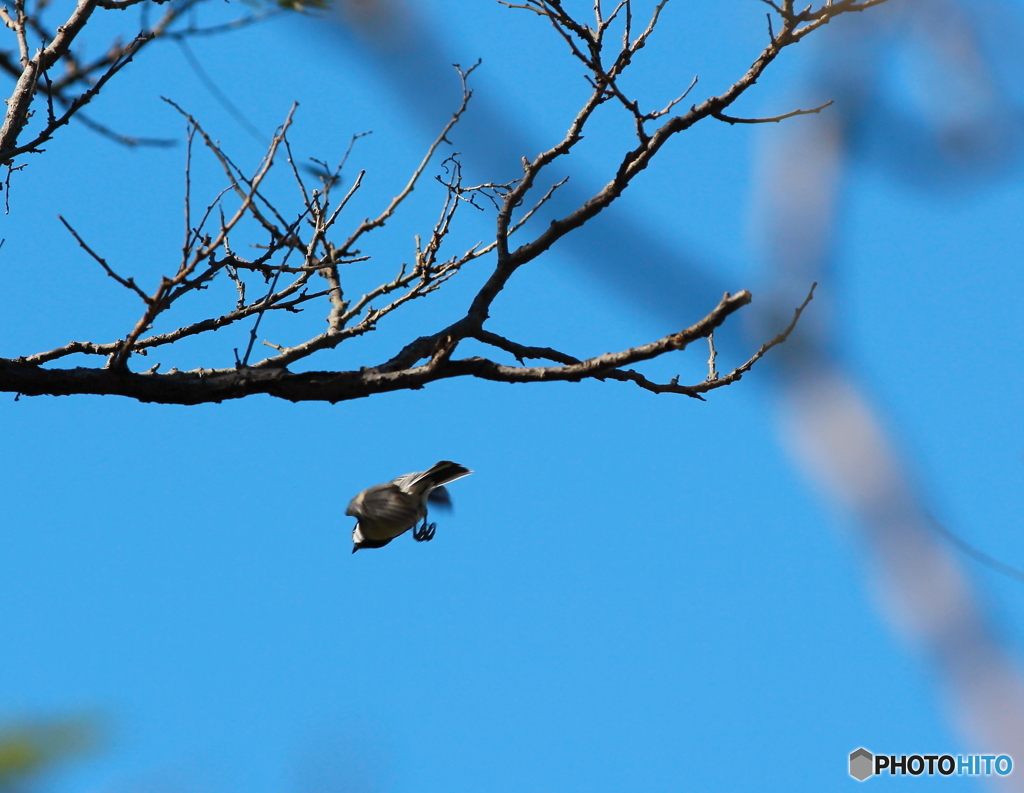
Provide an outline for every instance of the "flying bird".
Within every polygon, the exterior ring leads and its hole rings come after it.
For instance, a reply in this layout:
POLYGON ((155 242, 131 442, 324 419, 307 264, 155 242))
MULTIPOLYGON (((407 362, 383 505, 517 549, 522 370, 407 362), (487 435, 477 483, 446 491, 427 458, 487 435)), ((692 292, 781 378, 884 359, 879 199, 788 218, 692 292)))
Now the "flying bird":
POLYGON ((352 498, 345 515, 357 517, 357 522, 352 533, 353 553, 363 548, 379 548, 415 526, 413 537, 417 542, 430 541, 435 535, 436 523, 427 523, 427 503, 451 509, 451 500, 445 485, 470 474, 471 470, 451 461, 440 461, 426 471, 406 474, 390 482, 370 487, 352 498))

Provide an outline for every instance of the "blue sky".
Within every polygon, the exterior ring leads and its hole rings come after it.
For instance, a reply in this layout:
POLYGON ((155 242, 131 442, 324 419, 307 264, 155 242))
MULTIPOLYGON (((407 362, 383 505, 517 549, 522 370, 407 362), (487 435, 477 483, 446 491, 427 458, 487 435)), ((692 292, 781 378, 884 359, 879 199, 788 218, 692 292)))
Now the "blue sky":
MULTIPOLYGON (((0 527, 0 721, 85 712, 101 713, 107 737, 101 752, 57 770, 40 784, 52 791, 409 791, 830 790, 850 785, 845 757, 860 745, 896 752, 965 751, 927 660, 899 640, 879 610, 866 553, 846 519, 811 487, 780 446, 771 378, 758 371, 701 403, 607 382, 520 386, 460 380, 333 406, 255 399, 197 407, 143 405, 110 396, 0 400, 0 476, 5 516, 0 527), (441 460, 454 459, 476 471, 451 487, 455 506, 429 545, 402 538, 383 550, 350 555, 348 501, 359 489, 441 460)), ((865 155, 844 187, 836 281, 821 286, 840 302, 844 354, 880 406, 938 514, 966 539, 1010 563, 1024 566, 1024 413, 1020 409, 1024 339, 1020 170, 954 191, 913 187, 865 155)), ((99 342, 124 336, 139 308, 81 252, 55 219, 60 212, 121 272, 152 281, 171 266, 180 241, 183 149, 126 151, 73 125, 15 177, 0 255, 0 355, 11 356, 85 337, 99 342)), ((295 99, 301 104, 292 140, 298 154, 337 159, 352 133, 372 130, 352 158, 369 176, 349 218, 370 214, 398 188, 429 142, 432 133, 351 37, 310 20, 286 18, 191 45, 204 66, 257 128, 271 132, 295 99)), ((766 287, 752 219, 755 164, 765 130, 704 124, 673 146, 612 210, 732 289, 766 287)), ((532 140, 552 141, 571 117, 565 100, 584 90, 579 70, 546 27, 526 13, 462 1, 424 5, 453 59, 485 61, 473 79, 478 98, 517 118, 532 140)), ((492 311, 495 330, 582 356, 622 348, 679 329, 578 264, 570 239, 518 275, 492 311)), ((764 43, 764 5, 750 0, 707 9, 670 5, 660 38, 642 55, 637 80, 655 98, 671 97, 698 72, 701 96, 725 85, 764 43)), ((260 149, 203 88, 173 43, 147 51, 94 102, 93 114, 127 133, 180 137, 184 125, 159 95, 183 104, 244 163, 257 163, 260 149)), ((316 366, 359 367, 455 316, 487 270, 482 265, 367 338, 324 355, 316 366)), ((432 220, 438 192, 427 185, 369 247, 378 259, 352 280, 389 276, 432 220)), ((968 566, 1018 658, 1024 629, 1024 586, 968 566)), ((793 52, 745 100, 744 113, 781 112, 810 56, 793 52)), ((597 183, 622 127, 603 119, 572 170, 577 181, 597 183)), ((178 365, 229 365, 246 331, 223 331, 185 349, 178 365)), ((705 372, 703 348, 654 367, 696 382, 705 372)), ((464 213, 458 239, 471 243, 489 233, 488 215, 464 213)), ((219 191, 215 170, 207 160, 197 165, 195 195, 219 191)), ((204 294, 197 310, 234 299, 223 282, 204 294)), ((921 779, 914 786, 980 790, 965 780, 921 779)), ((732 341, 718 367, 736 365, 749 342, 732 341)), ((267 323, 264 338, 292 341, 287 323, 267 323)), ((695 301, 679 309, 690 322, 711 306, 695 301)), ((316 328, 327 308, 311 308, 300 328, 316 328)))

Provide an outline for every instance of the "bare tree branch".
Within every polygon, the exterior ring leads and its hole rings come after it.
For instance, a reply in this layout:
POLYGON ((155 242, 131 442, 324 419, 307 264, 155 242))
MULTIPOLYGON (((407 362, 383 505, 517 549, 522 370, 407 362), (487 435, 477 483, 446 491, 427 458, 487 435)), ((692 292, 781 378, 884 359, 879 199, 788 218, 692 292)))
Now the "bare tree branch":
MULTIPOLYGON (((482 334, 482 339, 523 357, 540 357, 562 361, 562 365, 543 367, 511 367, 482 358, 451 359, 457 340, 449 337, 434 350, 426 364, 398 372, 386 371, 379 367, 355 371, 291 373, 281 368, 240 368, 140 374, 110 369, 44 369, 27 361, 0 360, 0 381, 15 386, 18 393, 25 395, 84 393, 127 396, 144 401, 186 404, 223 401, 263 393, 294 401, 342 401, 395 390, 421 388, 430 382, 455 377, 471 376, 500 382, 517 383, 610 379, 633 382, 654 393, 678 393, 700 398, 699 394, 734 382, 733 374, 714 383, 703 383, 697 386, 679 386, 677 382, 657 384, 632 371, 620 371, 620 367, 656 357, 664 352, 682 350, 694 340, 707 336, 729 316, 752 300, 749 291, 726 296, 707 316, 688 328, 645 345, 580 361, 545 348, 529 348, 514 344, 492 334, 482 334)), ((774 346, 794 328, 795 322, 765 347, 774 346)), ((87 348, 73 351, 90 352, 87 348)))
MULTIPOLYGON (((642 345, 582 358, 547 347, 521 345, 486 328, 494 302, 515 272, 613 204, 670 139, 709 117, 730 123, 769 123, 820 111, 833 103, 769 118, 747 119, 724 112, 754 85, 781 51, 842 14, 862 11, 885 0, 842 0, 796 13, 789 0, 776 7, 782 27, 734 84, 676 116, 675 109, 697 84, 697 78, 658 110, 648 111, 620 86, 620 79, 653 34, 667 0, 656 2, 646 25, 635 34, 632 0, 621 0, 608 13, 595 1, 590 25, 570 16, 559 0, 528 0, 504 5, 529 11, 547 20, 575 58, 587 67, 590 91, 573 116, 562 139, 524 163, 521 177, 507 183, 465 184, 458 153, 449 153, 428 185, 440 191, 436 216, 414 240, 410 259, 386 264, 391 277, 379 276, 347 297, 348 265, 371 262, 371 253, 359 249, 404 206, 468 109, 472 94, 467 81, 476 67, 456 68, 462 91, 460 103, 411 174, 376 215, 350 222, 345 212, 364 181, 361 170, 338 201, 334 194, 359 134, 352 137, 337 167, 313 159, 320 188, 309 189, 287 139, 298 107, 293 105, 254 171, 243 171, 191 114, 167 99, 186 121, 184 236, 181 247, 149 292, 136 277, 123 276, 61 217, 81 248, 112 278, 144 302, 141 314, 122 339, 98 343, 75 340, 49 350, 0 360, 0 390, 29 394, 118 394, 144 401, 193 404, 267 394, 290 400, 342 401, 402 389, 418 389, 443 378, 470 377, 509 383, 597 380, 625 381, 653 393, 672 393, 694 398, 739 381, 769 350, 787 341, 813 297, 814 286, 785 329, 724 377, 717 373, 713 331, 753 299, 746 289, 726 296, 694 325, 642 345), (387 318, 407 304, 433 294, 470 264, 490 261, 463 314, 434 331, 402 343, 391 358, 350 371, 289 371, 318 353, 378 329, 387 318), (531 224, 566 179, 545 173, 577 147, 594 115, 606 105, 631 119, 636 137, 610 165, 608 182, 586 200, 542 224, 531 224), (132 357, 158 349, 171 356, 178 341, 245 322, 250 323, 241 342, 226 346, 234 355, 234 366, 157 373, 160 363, 141 373, 131 371, 132 357), (686 348, 701 337, 709 340, 708 378, 698 383, 657 382, 630 367, 686 348), (155 323, 168 321, 179 302, 211 286, 222 272, 231 295, 225 312, 152 334, 155 323), (264 317, 301 312, 308 304, 326 307, 321 332, 258 342, 264 317), (200 211, 193 211, 193 142, 198 134, 202 152, 219 164, 227 184, 200 211), (456 221, 466 205, 493 216, 494 236, 488 241, 458 242, 456 221), (285 156, 297 189, 299 205, 289 208, 274 195, 267 178, 279 156, 285 156), (515 357, 519 367, 481 356, 459 357, 459 346, 469 339, 515 357), (106 357, 104 367, 59 369, 44 366, 75 354, 106 357), (255 230, 256 238, 245 241, 260 252, 251 262, 236 254, 232 239, 255 230), (324 289, 310 287, 316 274, 327 282, 324 289), (526 366, 525 359, 542 360, 546 365, 526 366)), ((87 62, 70 55, 65 24, 37 54, 23 53, 24 66, 0 52, 0 71, 17 76, 18 85, 8 105, 2 161, 9 164, 20 153, 34 151, 124 67, 143 45, 157 37, 182 36, 202 29, 169 30, 184 8, 200 0, 185 0, 134 41, 87 62), (39 78, 46 86, 49 115, 30 143, 17 144, 39 78), (69 72, 52 82, 47 71, 62 57, 69 72), (54 99, 66 109, 59 117, 51 110, 54 99), (71 101, 66 92, 88 83, 71 101)), ((81 31, 91 10, 117 11, 133 5, 135 0, 81 0, 71 19, 81 31)), ((47 30, 18 4, 0 17, 14 33, 47 30)))

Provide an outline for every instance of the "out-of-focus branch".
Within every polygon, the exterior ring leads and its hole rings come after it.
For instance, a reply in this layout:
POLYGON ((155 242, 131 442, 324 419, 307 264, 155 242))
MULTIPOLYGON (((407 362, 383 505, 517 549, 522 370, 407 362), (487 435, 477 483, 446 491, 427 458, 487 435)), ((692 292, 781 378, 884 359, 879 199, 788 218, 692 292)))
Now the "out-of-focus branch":
MULTIPOLYGON (((890 620, 895 634, 930 659, 951 720, 966 746, 995 747, 1014 758, 1024 753, 1024 674, 1002 627, 952 548, 1015 578, 1019 572, 971 546, 934 520, 929 497, 908 460, 897 433, 891 433, 874 397, 837 352, 849 341, 829 333, 834 324, 824 320, 816 332, 775 360, 783 406, 781 435, 809 480, 819 485, 831 503, 848 514, 873 582, 872 593, 890 620)), ((929 69, 948 57, 950 65, 979 48, 978 29, 949 17, 954 3, 908 4, 902 30, 884 24, 873 30, 861 28, 854 37, 837 36, 807 72, 812 95, 835 96, 846 112, 818 116, 786 136, 775 134, 762 169, 765 178, 760 192, 762 245, 776 284, 829 276, 838 259, 831 244, 838 226, 849 217, 841 202, 860 130, 883 125, 889 135, 893 126, 871 94, 887 63, 883 48, 907 46, 908 31, 925 32, 934 60, 929 69), (840 91, 831 76, 843 71, 840 91)), ((965 71, 974 94, 987 97, 972 112, 971 127, 958 126, 956 134, 990 157, 991 117, 978 108, 1010 105, 1009 99, 972 57, 965 71)), ((928 150, 927 136, 943 134, 940 124, 933 133, 918 115, 914 123, 913 150, 928 150)), ((1020 791, 1020 779, 1010 776, 987 780, 995 788, 1020 791)), ((932 176, 944 168, 940 160, 930 158, 925 168, 932 176)), ((826 317, 837 309, 830 298, 816 310, 826 317)), ((791 5, 775 9, 795 19, 791 5)))

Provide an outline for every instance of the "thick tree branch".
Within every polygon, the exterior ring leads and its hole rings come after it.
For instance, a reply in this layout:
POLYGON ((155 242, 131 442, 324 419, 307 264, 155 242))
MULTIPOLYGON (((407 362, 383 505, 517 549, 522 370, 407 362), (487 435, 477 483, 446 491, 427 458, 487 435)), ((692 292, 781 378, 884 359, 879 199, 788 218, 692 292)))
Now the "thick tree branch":
POLYGON ((243 368, 136 374, 122 369, 49 369, 24 361, 0 359, 0 390, 26 395, 59 394, 121 395, 148 402, 195 404, 241 398, 254 394, 265 394, 294 401, 343 401, 396 390, 417 389, 437 380, 467 376, 513 383, 615 379, 636 382, 650 389, 690 393, 689 387, 657 386, 634 372, 618 372, 619 367, 650 359, 668 351, 683 350, 693 340, 707 336, 730 315, 751 301, 750 292, 726 295, 715 309, 692 326, 651 343, 578 361, 567 358, 562 366, 536 367, 510 367, 483 358, 451 359, 458 340, 450 337, 433 352, 427 364, 395 372, 376 367, 357 371, 292 373, 283 368, 243 368))

